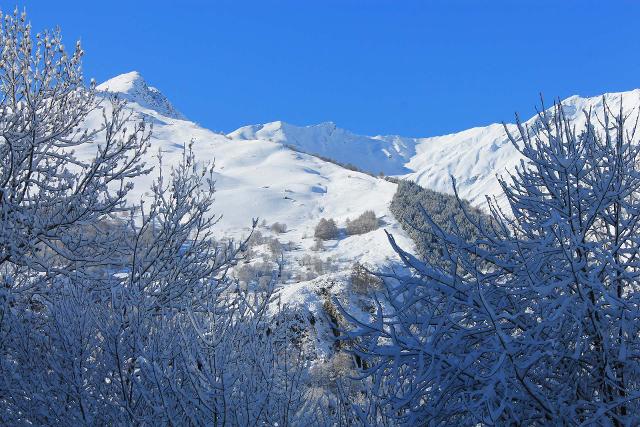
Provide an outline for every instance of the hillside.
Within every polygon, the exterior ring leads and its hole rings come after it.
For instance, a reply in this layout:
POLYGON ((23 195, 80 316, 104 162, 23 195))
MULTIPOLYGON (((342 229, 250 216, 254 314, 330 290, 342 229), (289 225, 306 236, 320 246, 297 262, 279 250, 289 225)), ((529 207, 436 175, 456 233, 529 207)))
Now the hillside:
MULTIPOLYGON (((314 346, 326 356, 330 354, 331 331, 323 307, 330 295, 337 295, 354 307, 366 305, 350 292, 349 275, 354 262, 385 268, 399 262, 387 239, 385 230, 393 233, 404 247, 412 248, 413 244, 389 210, 389 205, 396 191, 397 184, 363 173, 344 168, 332 162, 289 148, 280 141, 261 138, 260 134, 240 140, 207 130, 177 114, 175 108, 155 89, 150 89, 138 73, 132 72, 117 77, 97 87, 124 97, 135 118, 143 119, 153 125, 153 137, 145 161, 156 168, 150 175, 137 177, 129 197, 132 202, 142 199, 160 170, 157 155, 161 152, 163 169, 180 161, 185 143, 192 141, 196 158, 201 161, 215 161, 216 199, 214 214, 222 216, 215 227, 219 236, 239 239, 248 235, 253 218, 260 218, 256 239, 252 239, 250 264, 239 264, 235 273, 244 281, 247 275, 271 274, 280 251, 284 258, 285 266, 279 296, 282 303, 302 308, 313 318, 318 320, 310 333, 317 335, 314 346), (347 236, 344 229, 347 219, 354 219, 367 210, 374 211, 381 226, 367 234, 347 236), (314 238, 314 229, 321 218, 333 218, 340 229, 340 238, 324 241, 320 248, 314 238), (286 231, 271 229, 274 223, 284 224, 286 231)), ((85 126, 92 129, 99 125, 100 115, 96 112, 89 117, 85 126)), ((90 156, 90 152, 80 152, 80 156, 90 156)))
MULTIPOLYGON (((331 357, 331 325, 326 312, 333 295, 364 317, 371 308, 369 296, 355 291, 349 278, 353 264, 358 262, 382 269, 399 267, 398 259, 388 242, 384 230, 393 234, 401 247, 415 250, 415 245, 388 209, 398 185, 373 175, 381 172, 414 181, 427 189, 450 193, 450 174, 457 178, 461 196, 481 207, 485 195, 497 195, 499 191, 495 175, 516 165, 520 160, 520 154, 508 141, 503 126, 498 124, 476 128, 449 135, 426 138, 411 138, 396 136, 359 136, 328 123, 303 128, 279 122, 243 127, 227 135, 204 129, 181 115, 157 89, 148 86, 137 72, 131 72, 117 77, 97 86, 104 93, 117 93, 126 99, 134 116, 153 124, 153 137, 146 161, 151 165, 158 166, 158 152, 162 155, 163 168, 179 162, 185 143, 192 141, 196 157, 201 161, 215 161, 216 195, 215 213, 222 216, 216 227, 220 236, 239 238, 248 235, 253 217, 261 219, 257 236, 252 242, 248 264, 238 266, 235 273, 242 280, 258 279, 276 269, 276 260, 281 257, 286 265, 278 294, 282 303, 301 308, 305 314, 302 321, 312 348, 325 358, 331 357), (381 227, 366 234, 348 236, 344 229, 347 220, 355 218, 367 210, 374 210, 381 227), (314 238, 314 229, 321 218, 334 219, 340 230, 340 237, 318 244, 314 238), (354 171, 339 164, 352 164, 371 174, 354 171)), ((585 125, 581 112, 590 108, 597 113, 602 110, 602 98, 571 97, 564 101, 567 113, 578 127, 585 125)), ((626 109, 640 104, 640 90, 618 94, 608 94, 604 97, 612 108, 619 108, 621 99, 626 109)), ((137 178, 130 196, 132 201, 141 199, 159 171, 157 166, 150 175, 137 178)), ((97 126, 98 114, 93 114, 86 123, 89 128, 97 126)), ((526 124, 533 127, 535 121, 532 117, 526 124)))
MULTIPOLYGON (((137 91, 131 94, 129 87, 147 87, 138 73, 133 72, 119 76, 99 86, 98 89, 109 87, 109 92, 116 92, 115 87, 124 88, 130 107, 136 116, 153 123, 153 138, 146 160, 148 164, 158 165, 157 155, 160 150, 165 167, 178 162, 185 145, 192 141, 197 160, 215 162, 217 214, 223 215, 218 227, 222 233, 239 236, 248 231, 252 218, 258 217, 270 224, 277 221, 287 225, 286 238, 300 243, 304 247, 312 245, 313 229, 320 218, 333 218, 339 223, 357 216, 366 210, 373 210, 384 223, 393 230, 398 225, 389 213, 387 205, 395 192, 396 184, 361 173, 346 169, 308 154, 289 149, 279 142, 265 139, 246 139, 239 141, 203 128, 192 122, 165 114, 176 110, 167 103, 148 104, 149 94, 137 91), (116 80, 121 86, 112 85, 116 80)), ((151 175, 137 179, 131 198, 137 200, 142 196, 157 172, 158 167, 151 175)), ((349 246, 359 246, 349 238, 337 242, 332 248, 336 255, 351 257, 349 246)), ((364 261, 377 262, 393 252, 380 247, 376 250, 362 251, 370 256, 364 261)), ((96 127, 98 118, 96 113, 86 125, 96 127)), ((385 240, 383 231, 375 233, 385 240)), ((153 89, 152 94, 160 93, 153 89)))
POLYGON ((321 123, 316 125, 301 127, 282 122, 276 122, 242 127, 228 134, 229 138, 236 140, 266 140, 288 145, 302 151, 333 159, 344 164, 352 164, 363 170, 376 174, 382 172, 387 175, 401 175, 411 171, 404 166, 415 153, 413 141, 400 138, 395 140, 357 135, 346 130, 339 128, 332 122, 321 123))

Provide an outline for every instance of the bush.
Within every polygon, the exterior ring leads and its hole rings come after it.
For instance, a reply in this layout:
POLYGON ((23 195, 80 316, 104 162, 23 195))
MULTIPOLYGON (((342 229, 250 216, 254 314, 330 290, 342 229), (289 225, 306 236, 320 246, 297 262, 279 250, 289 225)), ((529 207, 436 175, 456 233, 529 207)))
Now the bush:
MULTIPOLYGON (((374 408, 402 425, 441 425, 516 424, 539 425, 581 423, 613 426, 638 425, 640 385, 640 309, 640 273, 637 262, 640 228, 640 155, 633 112, 622 110, 622 101, 614 99, 611 106, 603 96, 596 113, 585 107, 582 118, 570 119, 575 111, 558 103, 549 111, 542 107, 534 123, 504 127, 509 141, 524 159, 499 182, 508 206, 502 211, 499 199, 489 199, 490 218, 477 227, 448 220, 452 231, 438 230, 420 232, 432 247, 446 248, 440 260, 418 259, 393 245, 410 273, 391 273, 383 308, 368 321, 350 320, 345 337, 357 340, 357 351, 371 364, 362 377, 375 386, 375 395, 361 410, 374 408)), ((433 229, 443 212, 442 205, 433 204, 423 221, 433 229)))
POLYGON ((275 269, 272 264, 265 262, 258 262, 256 263, 242 265, 236 269, 235 276, 239 281, 247 284, 254 283, 262 284, 266 279, 271 280, 275 269))
POLYGON ((366 295, 373 291, 381 289, 383 282, 380 278, 370 272, 360 263, 356 262, 352 268, 350 279, 353 291, 360 294, 366 295))
POLYGON ((324 260, 316 255, 305 254, 299 261, 300 267, 305 267, 305 271, 301 271, 299 278, 302 280, 311 280, 321 275, 334 270, 335 266, 334 260, 331 256, 324 260))
POLYGON ((287 225, 283 223, 275 222, 270 226, 271 231, 279 234, 284 233, 287 231, 287 225))
POLYGON ((322 218, 317 225, 315 229, 314 236, 319 239, 324 240, 328 240, 335 239, 339 236, 339 231, 335 222, 333 219, 328 219, 322 218))
MULTIPOLYGON (((286 318, 275 327, 274 316, 290 309, 281 305, 271 310, 279 269, 272 274, 269 266, 255 281, 266 289, 253 284, 243 289, 226 273, 237 265, 246 243, 215 237, 213 164, 196 160, 190 143, 163 176, 156 176, 142 203, 129 205, 133 180, 152 171, 143 163, 151 137, 149 124, 125 106, 125 97, 97 93, 94 83, 86 89, 81 70, 82 47, 77 43, 73 52, 65 53, 59 30, 32 33, 30 20, 16 9, 13 15, 2 14, 0 29, 0 126, 3 132, 0 142, 0 212, 0 425, 262 425, 266 424, 309 425, 319 410, 306 405, 306 351, 294 341, 302 333, 286 318), (114 222, 117 217, 130 219, 122 223, 114 222)), ((324 424, 336 424, 327 408, 324 424)))
POLYGON ((270 238, 265 241, 267 245, 268 249, 272 255, 277 257, 279 258, 283 251, 283 246, 281 242, 276 238, 270 238))
POLYGON ((300 264, 302 267, 306 267, 318 274, 322 274, 324 270, 323 266, 324 267, 322 259, 316 256, 308 255, 310 254, 305 254, 300 260, 300 264))
MULTIPOLYGON (((346 326, 345 318, 332 300, 328 296, 324 298, 323 305, 323 309, 331 326, 332 333, 336 339, 340 336, 340 329, 346 326)), ((345 343, 339 340, 334 340, 334 349, 339 350, 345 343)))
POLYGON ((254 230, 251 235, 247 243, 248 248, 251 248, 264 244, 264 238, 262 234, 259 230, 254 230))
POLYGON ((346 379, 356 374, 355 368, 352 356, 348 352, 341 351, 333 355, 328 361, 314 365, 311 370, 311 375, 314 383, 320 387, 331 390, 335 392, 338 390, 338 385, 346 379))
POLYGON ((322 239, 318 238, 316 238, 312 247, 311 248, 312 251, 317 252, 324 251, 325 249, 322 239))
POLYGON ((370 210, 363 213, 357 218, 352 221, 347 218, 346 227, 346 231, 348 235, 355 235, 364 234, 374 230, 378 228, 379 222, 374 212, 370 210))
POLYGON ((392 183, 399 184, 401 180, 397 178, 388 176, 384 176, 383 179, 387 181, 392 183))

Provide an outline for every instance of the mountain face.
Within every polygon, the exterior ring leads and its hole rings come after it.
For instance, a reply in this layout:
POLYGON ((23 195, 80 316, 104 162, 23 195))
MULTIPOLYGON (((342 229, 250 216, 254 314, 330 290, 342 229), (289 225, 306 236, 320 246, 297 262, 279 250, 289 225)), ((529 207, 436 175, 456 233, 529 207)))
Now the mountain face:
MULTIPOLYGON (((387 208, 396 188, 394 183, 371 176, 379 173, 413 180, 425 188, 452 194, 452 176, 456 179, 459 194, 476 206, 484 208, 485 196, 499 196, 501 192, 496 176, 514 168, 521 160, 521 154, 511 145, 502 123, 474 128, 447 135, 424 138, 413 138, 398 136, 361 136, 340 128, 330 122, 302 127, 280 122, 246 126, 224 135, 207 130, 185 119, 158 90, 147 85, 138 72, 130 72, 116 77, 98 86, 99 91, 118 94, 130 102, 130 108, 141 117, 154 120, 153 143, 146 162, 153 165, 158 163, 155 156, 161 150, 165 166, 177 163, 182 155, 183 145, 193 140, 197 157, 203 161, 216 160, 218 213, 224 216, 218 225, 222 234, 239 236, 247 231, 253 217, 262 217, 268 222, 285 222, 289 229, 285 236, 306 250, 313 245, 313 230, 320 218, 334 218, 339 224, 368 210, 374 210, 391 231, 401 229, 387 208), (338 164, 353 164, 370 175, 347 169, 338 164)), ((573 96, 562 101, 567 116, 579 129, 585 125, 584 112, 590 110, 597 116, 602 116, 604 101, 615 112, 622 104, 627 111, 640 110, 640 89, 588 98, 573 96)), ((364 236, 350 236, 335 243, 328 251, 328 255, 345 260, 344 266, 355 261, 378 263, 394 256, 381 229, 377 231, 374 241, 363 241, 364 236)), ((150 186, 154 174, 136 179, 132 200, 138 201, 150 186)), ((87 127, 98 127, 97 116, 87 121, 87 127)), ((507 131, 517 134, 516 125, 506 124, 507 131)), ((525 122, 525 126, 535 126, 536 117, 525 122)))
MULTIPOLYGON (((510 144, 503 124, 492 124, 442 136, 415 138, 396 135, 378 136, 359 135, 338 127, 332 121, 309 126, 297 126, 280 121, 263 124, 244 126, 230 133, 226 137, 210 132, 217 139, 238 142, 261 141, 263 145, 268 142, 282 148, 289 148, 298 152, 333 160, 342 165, 352 165, 371 174, 382 174, 413 180, 423 187, 452 194, 452 177, 456 178, 459 194, 481 208, 487 195, 493 196, 501 193, 496 176, 514 168, 521 161, 521 154, 510 144)), ((98 86, 98 90, 107 93, 117 93, 132 104, 142 114, 150 115, 166 124, 168 119, 185 120, 184 126, 193 128, 182 136, 182 140, 173 142, 181 144, 198 134, 207 131, 186 120, 158 90, 146 84, 141 75, 135 71, 112 78, 98 86)), ((640 109, 640 88, 629 92, 614 93, 588 98, 573 96, 562 101, 566 114, 579 128, 584 126, 584 112, 590 110, 601 117, 604 107, 603 98, 611 109, 616 110, 622 105, 627 110, 640 109)), ((157 138, 174 138, 176 131, 165 134, 166 130, 156 125, 157 138)), ((517 130, 514 124, 506 124, 508 131, 516 134, 517 130)), ((528 126, 533 126, 536 120, 535 116, 524 123, 528 126)), ((241 144, 233 144, 234 149, 240 149, 241 144)))
MULTIPOLYGON (((496 176, 512 169, 521 161, 521 155, 510 143, 503 125, 494 124, 447 135, 424 138, 411 138, 394 135, 386 136, 361 136, 339 128, 332 122, 302 127, 278 122, 247 126, 225 135, 207 130, 185 119, 158 90, 147 85, 138 72, 132 72, 115 77, 97 87, 100 91, 118 94, 130 102, 130 107, 137 115, 154 121, 153 140, 147 163, 157 164, 156 153, 162 152, 164 167, 179 162, 184 144, 194 140, 196 155, 203 161, 216 160, 218 213, 224 215, 218 226, 225 234, 240 235, 246 231, 253 217, 265 218, 269 222, 285 222, 290 229, 286 236, 311 247, 313 240, 313 229, 320 218, 334 218, 339 224, 371 208, 392 229, 399 229, 397 222, 389 212, 388 205, 395 191, 395 184, 369 175, 344 168, 338 164, 351 164, 374 175, 380 173, 413 180, 425 188, 448 193, 452 192, 451 176, 456 179, 460 196, 483 208, 486 195, 498 197, 501 192, 496 176)), ((622 104, 627 111, 640 109, 640 89, 589 98, 573 96, 562 101, 567 115, 580 130, 585 124, 584 112, 590 110, 597 116, 601 116, 604 109, 603 99, 614 112, 622 104)), ((351 236, 336 243, 329 252, 351 262, 365 255, 364 261, 375 263, 394 255, 389 249, 383 232, 379 230, 374 246, 360 245, 362 236, 351 236)), ((132 198, 137 201, 149 187, 152 176, 137 179, 132 198)), ((88 121, 87 126, 98 127, 97 115, 88 121)), ((507 131, 517 134, 516 125, 506 124, 507 131)), ((525 122, 525 126, 535 126, 536 117, 525 122)))
MULTIPOLYGON (((496 176, 511 170, 521 161, 522 157, 509 141, 505 128, 502 124, 493 124, 488 126, 475 128, 448 135, 421 139, 416 144, 416 154, 405 166, 413 171, 404 177, 410 179, 424 187, 443 192, 451 192, 450 174, 456 178, 461 197, 471 201, 475 206, 484 207, 485 195, 499 196, 501 192, 496 176)), ((590 111, 597 117, 602 117, 605 108, 603 100, 612 111, 619 111, 621 104, 625 111, 638 113, 640 107, 640 89, 626 92, 613 93, 587 98, 573 96, 562 101, 564 112, 579 131, 585 127, 585 112, 590 111)), ((515 124, 507 124, 506 127, 513 136, 519 135, 515 124)), ((533 117, 523 124, 529 127, 535 126, 538 117, 533 117)))

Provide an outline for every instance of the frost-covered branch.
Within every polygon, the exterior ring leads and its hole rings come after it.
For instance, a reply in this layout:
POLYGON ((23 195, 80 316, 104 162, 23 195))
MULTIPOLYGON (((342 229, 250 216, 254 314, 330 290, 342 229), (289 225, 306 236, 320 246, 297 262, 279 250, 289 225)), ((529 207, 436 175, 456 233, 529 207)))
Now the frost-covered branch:
POLYGON ((368 323, 351 318, 353 328, 346 337, 356 343, 354 352, 366 361, 368 367, 363 373, 372 378, 376 399, 386 416, 406 423, 427 422, 452 424, 563 423, 578 424, 597 421, 617 426, 637 423, 640 347, 638 280, 640 169, 636 133, 637 113, 613 112, 607 106, 600 118, 585 110, 586 128, 577 131, 559 104, 550 110, 542 109, 533 125, 518 122, 516 135, 504 127, 513 145, 524 155, 524 162, 500 182, 509 208, 507 213, 491 201, 489 222, 470 221, 476 227, 472 234, 453 228, 446 232, 425 212, 431 246, 440 249, 438 261, 428 256, 424 262, 400 249, 390 235, 391 244, 410 270, 410 274, 387 277, 386 301, 368 323))

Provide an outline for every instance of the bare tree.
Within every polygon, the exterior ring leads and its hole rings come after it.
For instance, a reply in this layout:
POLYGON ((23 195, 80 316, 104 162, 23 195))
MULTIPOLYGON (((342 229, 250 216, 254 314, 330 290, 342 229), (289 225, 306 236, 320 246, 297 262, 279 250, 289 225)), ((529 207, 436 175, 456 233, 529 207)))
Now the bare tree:
POLYGON ((24 14, 7 15, 0 31, 0 130, 0 152, 4 160, 0 166, 0 425, 141 425, 145 424, 194 425, 305 424, 312 412, 305 400, 304 360, 293 339, 288 310, 273 300, 278 271, 264 287, 242 289, 227 273, 237 262, 247 242, 221 244, 211 231, 214 224, 212 165, 197 163, 189 145, 180 163, 168 169, 161 165, 149 198, 136 206, 126 204, 132 178, 149 171, 141 161, 151 134, 145 122, 135 122, 125 104, 116 99, 102 107, 93 87, 84 87, 80 68, 81 46, 67 57, 58 31, 34 36, 24 14), (83 131, 88 115, 103 113, 103 125, 97 130, 83 131), (73 149, 96 150, 91 161, 82 161, 74 155, 73 149))

